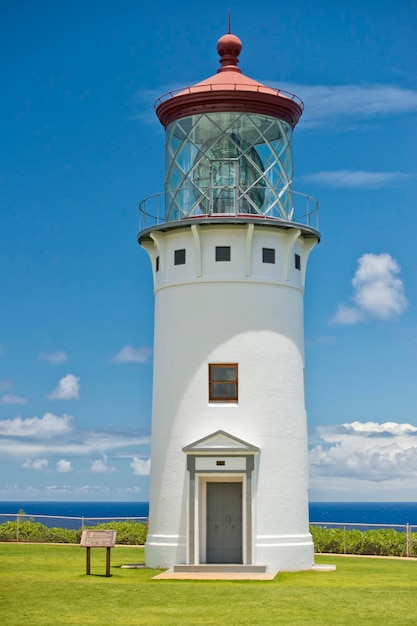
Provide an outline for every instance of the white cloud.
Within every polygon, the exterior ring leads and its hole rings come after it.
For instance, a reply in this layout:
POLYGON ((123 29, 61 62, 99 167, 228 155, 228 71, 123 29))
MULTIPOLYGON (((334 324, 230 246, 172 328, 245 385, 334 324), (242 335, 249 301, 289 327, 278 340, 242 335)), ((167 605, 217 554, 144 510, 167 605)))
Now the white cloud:
POLYGON ((150 474, 150 458, 144 459, 134 456, 132 461, 129 466, 132 467, 134 475, 145 476, 150 474))
POLYGON ((151 348, 135 348, 129 345, 125 345, 113 358, 113 361, 120 363, 129 362, 133 362, 144 363, 148 361, 151 356, 152 352, 151 348))
POLYGON ((44 438, 49 439, 71 432, 71 423, 72 417, 65 414, 60 417, 48 412, 41 418, 36 417, 23 419, 19 416, 15 418, 7 420, 0 420, 0 436, 19 437, 44 438))
POLYGON ((44 458, 38 458, 33 460, 29 459, 28 459, 23 463, 22 467, 26 469, 40 470, 46 468, 48 465, 48 460, 44 458))
POLYGON ((59 496, 64 495, 66 496, 71 495, 83 496, 100 495, 109 495, 110 491, 110 488, 106 486, 98 486, 84 485, 80 486, 68 485, 50 485, 46 487, 48 495, 54 496, 59 495, 59 496))
POLYGON ((116 487, 116 492, 119 494, 128 494, 137 495, 141 491, 140 487, 136 486, 132 486, 134 487, 123 488, 125 489, 117 488, 116 487))
POLYGON ((376 422, 362 422, 357 421, 350 423, 344 423, 343 428, 348 432, 357 433, 371 436, 376 434, 393 435, 398 435, 417 434, 417 427, 407 423, 386 422, 381 424, 376 422))
POLYGON ((338 304, 337 311, 332 320, 334 323, 343 324, 355 324, 364 320, 365 316, 363 311, 358 308, 342 304, 338 304))
POLYGON ((58 461, 56 465, 56 469, 58 473, 68 473, 74 470, 73 469, 71 462, 64 459, 62 459, 58 461))
POLYGON ((17 498, 24 501, 34 499, 39 499, 40 493, 40 489, 36 487, 30 486, 23 486, 14 484, 12 485, 4 485, 0 486, 0 494, 3 498, 3 500, 11 500, 17 498))
POLYGON ((58 400, 70 400, 79 398, 80 385, 79 378, 71 374, 68 374, 61 379, 60 379, 57 386, 48 396, 49 399, 58 400))
MULTIPOLYGON (((17 502, 33 500, 37 501, 47 498, 65 501, 72 500, 89 502, 98 500, 109 501, 110 498, 117 501, 126 499, 125 495, 131 500, 133 495, 136 497, 142 491, 139 485, 131 485, 126 488, 106 485, 76 485, 60 484, 50 485, 41 488, 28 485, 23 486, 18 484, 12 484, 8 485, 2 484, 0 487, 0 495, 2 499, 17 502)), ((145 492, 142 498, 144 501, 149 495, 145 492)))
POLYGON ((154 105, 155 101, 165 94, 180 91, 184 89, 184 85, 174 84, 166 85, 154 90, 148 89, 141 89, 136 92, 131 99, 131 104, 133 112, 129 119, 135 119, 148 125, 158 125, 159 123, 154 111, 154 105))
POLYGON ((53 365, 59 365, 67 362, 68 358, 67 354, 63 351, 59 350, 61 351, 57 351, 49 353, 41 352, 38 357, 39 360, 44 360, 48 362, 53 365))
MULTIPOLYGON (((356 124, 360 120, 407 114, 417 112, 417 91, 389 84, 359 84, 337 85, 310 85, 291 83, 282 83, 276 84, 267 79, 260 78, 260 82, 297 95, 304 101, 305 109, 303 115, 303 128, 322 127, 331 125, 340 127, 341 123, 352 122, 356 124)), ((153 123, 157 120, 156 115, 149 113, 152 109, 152 104, 164 91, 168 93, 183 89, 184 85, 172 85, 155 91, 149 90, 139 90, 132 99, 133 106, 137 107, 137 111, 131 118, 153 123)))
POLYGON ((332 345, 336 343, 336 337, 331 335, 318 335, 314 341, 308 340, 309 345, 310 344, 314 344, 315 343, 321 345, 332 345))
POLYGON ((102 458, 91 461, 91 472, 96 473, 106 473, 113 472, 116 468, 108 465, 108 460, 106 456, 102 458))
POLYGON ((415 483, 417 476, 417 427, 407 423, 386 422, 381 424, 374 422, 361 423, 357 421, 336 426, 318 427, 315 434, 316 440, 309 454, 310 458, 310 473, 313 481, 321 477, 338 477, 342 480, 346 479, 358 481, 366 481, 374 483, 404 480, 411 480, 415 483))
POLYGON ((27 399, 21 396, 13 394, 6 394, 0 398, 0 404, 25 404, 27 403, 27 399))
POLYGON ((400 272, 400 267, 396 260, 386 253, 378 254, 367 253, 358 259, 358 268, 352 280, 354 291, 352 298, 353 305, 340 304, 333 320, 337 324, 354 324, 367 319, 387 320, 400 315, 404 312, 408 304, 404 291, 403 281, 397 276, 400 272))
POLYGON ((318 85, 287 84, 278 86, 298 95, 304 101, 305 107, 303 118, 302 129, 331 126, 339 130, 344 130, 347 125, 356 125, 358 121, 382 117, 401 115, 417 112, 417 91, 391 85, 382 84, 360 85, 318 85))
MULTIPOLYGON (((24 397, 16 394, 11 393, 7 393, 0 397, 0 404, 26 404, 28 400, 24 397)), ((4 379, 0 379, 0 393, 11 389, 13 385, 10 380, 4 379)))
POLYGON ((316 183, 335 188, 378 188, 390 186, 394 184, 401 184, 406 180, 414 177, 414 175, 400 172, 378 172, 345 170, 337 170, 335 171, 322 171, 302 176, 301 181, 309 183, 316 183))
POLYGON ((45 455, 57 455, 89 458, 93 455, 101 455, 111 451, 120 450, 123 455, 132 459, 132 450, 139 446, 148 446, 150 441, 149 436, 135 436, 129 432, 116 434, 99 432, 71 431, 53 434, 47 431, 43 434, 35 429, 36 423, 33 427, 35 432, 31 435, 28 423, 19 428, 19 424, 14 423, 14 428, 8 427, 4 421, 0 423, 0 433, 9 437, 0 438, 0 455, 12 457, 30 457, 45 455))

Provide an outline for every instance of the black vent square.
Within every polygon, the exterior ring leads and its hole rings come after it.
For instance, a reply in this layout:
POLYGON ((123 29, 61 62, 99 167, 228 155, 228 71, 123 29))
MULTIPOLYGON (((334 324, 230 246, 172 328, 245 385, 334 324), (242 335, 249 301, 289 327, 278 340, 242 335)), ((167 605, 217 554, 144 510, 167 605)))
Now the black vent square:
POLYGON ((181 265, 186 263, 186 250, 184 249, 178 249, 180 250, 175 250, 174 255, 174 264, 177 265, 181 265))
POLYGON ((263 263, 266 263, 275 264, 275 249, 269 248, 263 248, 262 251, 262 259, 263 263))
POLYGON ((231 259, 231 250, 230 246, 216 246, 215 253, 215 260, 218 261, 230 261, 231 259))

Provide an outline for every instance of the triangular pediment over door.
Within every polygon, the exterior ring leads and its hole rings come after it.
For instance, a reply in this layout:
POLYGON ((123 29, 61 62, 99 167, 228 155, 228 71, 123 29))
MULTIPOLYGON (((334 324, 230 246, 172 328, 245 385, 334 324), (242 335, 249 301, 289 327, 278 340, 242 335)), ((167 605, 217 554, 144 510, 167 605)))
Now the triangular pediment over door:
POLYGON ((215 454, 223 453, 234 454, 254 454, 259 452, 259 448, 222 430, 219 430, 184 447, 183 451, 188 454, 210 453, 215 454))

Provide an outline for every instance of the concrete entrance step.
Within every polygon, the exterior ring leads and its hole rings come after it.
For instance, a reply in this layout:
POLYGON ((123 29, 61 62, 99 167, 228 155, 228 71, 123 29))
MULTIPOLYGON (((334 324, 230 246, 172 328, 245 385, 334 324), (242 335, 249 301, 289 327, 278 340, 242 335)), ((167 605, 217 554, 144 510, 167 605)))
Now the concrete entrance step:
POLYGON ((173 567, 153 577, 154 579, 163 580, 171 579, 184 580, 273 580, 279 571, 266 571, 266 566, 258 565, 218 564, 212 564, 190 565, 178 564, 173 567))
POLYGON ((232 564, 176 564, 173 568, 173 573, 253 573, 266 573, 267 569, 265 565, 254 565, 232 564))

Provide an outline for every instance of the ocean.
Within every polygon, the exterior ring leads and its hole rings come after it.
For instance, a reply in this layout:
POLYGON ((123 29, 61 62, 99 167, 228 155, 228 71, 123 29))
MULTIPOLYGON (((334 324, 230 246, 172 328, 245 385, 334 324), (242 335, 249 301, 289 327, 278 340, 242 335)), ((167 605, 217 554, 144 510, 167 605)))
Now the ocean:
POLYGON ((402 525, 409 524, 413 526, 417 526, 417 502, 314 502, 309 504, 309 518, 311 522, 332 523, 360 524, 371 525, 375 524, 388 525, 402 525))
POLYGON ((62 527, 70 529, 76 529, 81 527, 81 518, 84 518, 89 526, 105 521, 113 521, 119 518, 140 518, 147 519, 150 505, 146 502, 76 502, 54 501, 0 501, 0 523, 13 519, 9 517, 5 518, 4 514, 15 514, 22 510, 28 517, 33 517, 35 521, 40 522, 49 527, 62 527), (68 519, 59 520, 41 516, 60 516, 68 519), (93 518, 107 518, 98 520, 93 518))
MULTIPOLYGON (((31 501, 0 501, 0 523, 13 519, 5 516, 5 514, 16 515, 21 509, 29 516, 59 516, 76 519, 59 520, 44 518, 35 520, 49 526, 60 526, 68 528, 79 528, 81 524, 81 518, 89 518, 87 524, 91 525, 98 522, 90 518, 107 518, 111 521, 117 518, 130 518, 134 517, 147 518, 149 509, 148 502, 75 502, 31 501)), ((313 502, 309 504, 311 522, 327 523, 369 525, 375 524, 403 526, 408 523, 413 526, 417 526, 417 502, 313 502)))

